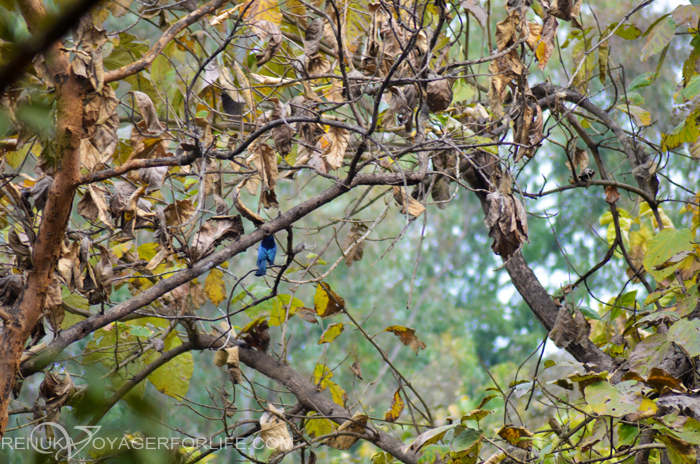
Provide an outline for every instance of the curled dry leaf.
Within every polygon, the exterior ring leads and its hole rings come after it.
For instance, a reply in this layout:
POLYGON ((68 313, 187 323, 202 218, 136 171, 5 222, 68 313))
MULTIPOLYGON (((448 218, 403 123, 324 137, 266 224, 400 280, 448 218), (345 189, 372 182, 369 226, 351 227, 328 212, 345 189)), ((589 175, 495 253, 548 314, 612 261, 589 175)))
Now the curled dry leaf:
POLYGON ((179 227, 184 225, 193 217, 196 212, 196 207, 192 200, 186 199, 188 200, 178 200, 166 206, 163 211, 166 225, 173 227, 179 227))
POLYGON ((268 145, 264 143, 257 143, 249 149, 248 163, 253 165, 258 172, 264 187, 270 190, 274 189, 279 178, 279 174, 277 162, 277 157, 273 149, 268 145))
POLYGON ((225 363, 227 366, 229 371, 229 375, 234 385, 235 384, 239 384, 242 379, 239 360, 239 349, 238 345, 233 347, 218 351, 215 356, 214 363, 217 367, 222 367, 225 363))
POLYGON ((362 260, 365 242, 358 240, 367 232, 368 228, 364 223, 353 223, 351 228, 347 235, 343 241, 342 248, 343 252, 346 257, 345 262, 348 267, 351 267, 353 262, 362 260), (349 248, 354 244, 353 248, 349 250, 349 248))
POLYGON ((261 40, 265 40, 269 38, 267 45, 263 53, 256 55, 257 63, 259 67, 268 62, 278 51, 282 44, 283 38, 282 33, 278 26, 271 22, 263 20, 256 22, 249 27, 256 33, 261 40))
MULTIPOLYGON (((290 153, 292 148, 292 143, 294 132, 292 128, 287 124, 285 123, 275 127, 270 131, 277 150, 282 156, 284 156, 290 153)), ((277 98, 269 98, 275 105, 271 116, 271 120, 279 120, 284 118, 284 108, 277 98)))
POLYGON ((88 185, 86 190, 82 198, 77 205, 77 210, 80 215, 92 222, 95 222, 98 218, 111 229, 114 229, 114 224, 108 214, 109 209, 107 205, 104 193, 100 187, 88 185))
POLYGON ((195 235, 190 248, 190 256, 193 262, 198 261, 214 251, 215 247, 224 240, 228 240, 233 241, 238 239, 244 232, 242 221, 240 215, 234 216, 215 216, 206 221, 195 235))
POLYGON ((281 419, 285 411, 275 408, 273 404, 268 404, 268 411, 263 414, 260 419, 260 430, 261 438, 268 447, 284 452, 293 450, 293 442, 288 430, 286 422, 281 419))
POLYGON ((548 14, 557 18, 567 21, 574 21, 574 24, 581 29, 581 25, 578 22, 578 16, 580 12, 580 8, 583 0, 550 0, 548 9, 546 8, 548 14))
POLYGON ((486 30, 486 24, 488 19, 488 15, 484 8, 480 5, 478 0, 462 0, 461 4, 463 8, 474 16, 478 21, 483 30, 486 30))
POLYGON ((320 46, 320 42, 323 36, 324 25, 322 18, 315 18, 306 30, 304 44, 304 53, 308 58, 318 54, 320 46))
POLYGON ((22 232, 18 232, 13 226, 8 235, 8 245, 15 254, 17 265, 20 269, 33 269, 32 253, 32 249, 30 241, 27 235, 22 232))
POLYGON ((544 69, 552 54, 555 48, 556 31, 558 26, 558 20, 553 16, 547 16, 544 20, 541 32, 540 42, 536 47, 535 52, 538 63, 538 67, 542 70, 544 69))
POLYGON ((233 196, 233 200, 234 206, 239 213, 244 217, 250 221, 257 227, 261 225, 265 222, 263 218, 251 210, 243 203, 241 198, 240 191, 246 182, 245 179, 241 184, 237 185, 234 189, 233 196))
POLYGON ((53 181, 53 178, 50 176, 45 176, 35 183, 35 184, 30 190, 30 196, 34 198, 34 206, 38 211, 42 211, 45 207, 48 198, 48 194, 53 181))
POLYGON ((4 306, 10 306, 14 304, 21 293, 23 289, 25 280, 23 276, 16 274, 10 274, 0 278, 0 303, 4 306))
POLYGON ((498 431, 498 435, 505 440, 511 445, 524 450, 528 450, 531 449, 533 444, 531 439, 535 435, 524 427, 516 427, 510 424, 504 426, 498 431))
POLYGON ((549 337, 555 344, 558 348, 565 349, 572 343, 586 346, 589 334, 591 329, 590 325, 580 311, 576 310, 573 317, 567 308, 563 307, 558 311, 556 320, 554 326, 550 332, 549 337))
POLYGON ((254 320, 247 324, 241 331, 238 336, 239 339, 244 341, 248 346, 256 349, 259 351, 266 352, 269 346, 270 340, 269 329, 269 325, 265 317, 261 317, 254 320))
MULTIPOLYGON (((70 401, 75 391, 75 387, 69 374, 67 373, 61 378, 60 376, 49 372, 45 374, 45 377, 39 388, 39 396, 45 400, 46 408, 46 417, 41 420, 47 422, 56 421, 60 418, 60 409, 70 401)), ((47 431, 52 428, 48 426, 47 431)))
POLYGON ((166 129, 159 121, 155 107, 152 101, 148 95, 139 91, 132 91, 131 93, 135 99, 139 112, 145 123, 145 129, 152 134, 157 134, 162 132, 166 129))
POLYGON ((407 213, 415 217, 419 217, 425 210, 425 207, 418 201, 409 195, 406 195, 403 188, 398 186, 393 186, 393 192, 394 198, 402 207, 401 214, 406 214, 407 213))
POLYGON ((327 133, 319 141, 316 148, 321 150, 321 156, 325 161, 329 168, 333 170, 341 168, 350 137, 347 129, 330 126, 327 133))
POLYGON ((428 84, 427 89, 427 103, 430 111, 434 113, 446 110, 450 106, 453 96, 451 85, 449 79, 441 77, 431 72, 429 76, 431 80, 428 84))
POLYGON ((523 73, 524 67, 516 53, 512 52, 507 55, 502 56, 492 61, 489 66, 489 88, 488 97, 492 112, 499 118, 503 116, 503 111, 502 104, 505 99, 509 84, 515 79, 523 73))
POLYGON ((490 228, 489 236, 493 238, 492 248, 494 252, 506 259, 518 250, 521 244, 528 240, 528 230, 526 212, 520 201, 511 194, 504 194, 498 191, 488 193, 487 198, 488 212, 485 221, 486 226, 490 228))
POLYGON ((434 182, 431 189, 431 197, 432 199, 440 210, 444 210, 447 206, 449 199, 450 201, 451 195, 449 189, 449 182, 445 176, 439 176, 434 182))
POLYGON ((610 204, 614 204, 621 197, 620 194, 615 186, 606 186, 605 189, 605 201, 610 204))
POLYGON ((392 326, 388 327, 383 331, 390 332, 397 336, 403 344, 410 347, 417 355, 419 350, 426 348, 426 344, 418 339, 415 333, 415 329, 397 325, 392 326))
MULTIPOLYGON (((367 428, 366 425, 368 421, 368 416, 358 411, 359 412, 354 413, 351 419, 341 424, 337 431, 341 433, 345 431, 361 434, 365 433, 367 428)), ((360 438, 347 435, 342 436, 335 437, 326 442, 327 445, 333 448, 341 450, 346 450, 353 446, 360 438)))

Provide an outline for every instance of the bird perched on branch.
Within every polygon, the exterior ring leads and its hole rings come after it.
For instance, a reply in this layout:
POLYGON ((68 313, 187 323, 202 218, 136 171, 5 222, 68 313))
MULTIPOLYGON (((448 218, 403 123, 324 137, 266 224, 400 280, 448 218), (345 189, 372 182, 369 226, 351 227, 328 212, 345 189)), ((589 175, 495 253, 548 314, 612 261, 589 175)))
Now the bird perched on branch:
POLYGON ((255 274, 257 276, 262 276, 266 274, 268 263, 273 266, 276 255, 277 248, 274 236, 271 235, 263 239, 258 250, 258 257, 257 261, 258 269, 255 274))

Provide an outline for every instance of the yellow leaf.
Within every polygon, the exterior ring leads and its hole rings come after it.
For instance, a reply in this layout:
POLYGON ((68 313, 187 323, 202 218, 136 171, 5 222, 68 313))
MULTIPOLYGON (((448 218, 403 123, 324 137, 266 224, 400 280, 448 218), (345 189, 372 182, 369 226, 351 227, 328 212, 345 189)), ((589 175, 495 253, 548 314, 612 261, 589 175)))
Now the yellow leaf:
POLYGON ((400 395, 400 389, 397 389, 393 396, 392 404, 389 410, 385 414, 384 420, 388 422, 394 422, 397 420, 404 408, 405 404, 400 395))
POLYGON ((227 298, 225 283, 223 279, 223 272, 217 269, 212 269, 206 278, 204 288, 206 294, 215 305, 218 305, 227 298))

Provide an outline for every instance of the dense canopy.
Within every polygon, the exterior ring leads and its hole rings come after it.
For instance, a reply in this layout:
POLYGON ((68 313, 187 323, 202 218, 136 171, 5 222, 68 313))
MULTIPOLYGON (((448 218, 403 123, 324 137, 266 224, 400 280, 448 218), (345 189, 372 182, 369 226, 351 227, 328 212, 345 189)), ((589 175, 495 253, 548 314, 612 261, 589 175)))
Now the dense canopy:
POLYGON ((700 129, 700 3, 552 0, 393 0, 210 0, 0 0, 0 454, 2 462, 202 463, 207 462, 540 463, 700 463, 700 287, 700 129))

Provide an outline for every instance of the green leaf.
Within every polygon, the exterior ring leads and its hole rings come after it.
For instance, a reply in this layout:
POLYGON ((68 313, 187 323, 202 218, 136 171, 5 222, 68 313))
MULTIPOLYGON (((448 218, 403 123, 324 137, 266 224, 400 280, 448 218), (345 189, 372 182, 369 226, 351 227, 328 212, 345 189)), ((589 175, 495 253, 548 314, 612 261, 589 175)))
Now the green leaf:
POLYGON ((675 437, 671 435, 660 435, 655 438, 667 445, 666 450, 669 458, 672 464, 696 464, 696 452, 693 446, 686 441, 675 437))
POLYGON ((658 281, 660 281, 671 275, 680 266, 680 262, 673 264, 662 269, 657 268, 675 256, 679 253, 692 250, 694 245, 692 245, 693 235, 689 229, 673 230, 675 229, 666 228, 657 234, 648 244, 648 249, 643 261, 644 268, 658 281))
POLYGON ((642 31, 637 27, 633 25, 629 24, 623 24, 615 31, 615 35, 627 40, 632 40, 636 39, 642 35, 642 31))
POLYGON ((657 73, 653 72, 649 72, 640 75, 631 82, 627 89, 627 92, 631 92, 637 89, 649 86, 649 85, 653 84, 657 77, 657 73))
MULTIPOLYGON (((148 380, 154 385, 159 392, 179 400, 186 395, 189 388, 189 381, 192 376, 194 369, 194 362, 191 352, 185 352, 166 363, 148 376, 148 380)), ((165 352, 173 349, 182 344, 177 332, 173 331, 165 340, 165 352)), ((145 363, 151 363, 160 357, 160 353, 155 352, 145 359, 145 363)))
POLYGON ((682 346, 692 358, 700 355, 700 320, 687 320, 683 319, 675 323, 670 329, 667 334, 668 339, 682 346))
POLYGON ((134 336, 143 337, 149 337, 153 335, 153 334, 148 328, 140 326, 132 326, 129 330, 130 334, 134 336))
POLYGON ((601 320, 601 318, 597 311, 595 311, 589 307, 581 306, 577 309, 587 318, 590 318, 596 320, 601 320))
MULTIPOLYGON (((634 92, 628 92, 626 95, 626 102, 630 104, 631 105, 640 106, 644 104, 645 103, 645 99, 639 94, 634 92)), ((624 106, 626 105, 621 105, 624 106)))
POLYGON ((451 452, 451 448, 445 445, 431 445, 424 447, 422 455, 418 459, 418 464, 430 464, 440 462, 446 462, 442 460, 451 452))
POLYGON ((335 323, 330 325, 329 325, 322 335, 318 343, 320 345, 326 343, 331 343, 343 332, 344 328, 344 323, 335 323))
POLYGON ((691 78, 686 87, 677 94, 675 96, 674 101, 679 104, 691 100, 695 97, 700 94, 700 75, 696 75, 691 78))
POLYGON ((618 441, 619 445, 630 445, 635 442, 636 439, 640 432, 639 427, 620 423, 618 427, 618 441))
POLYGON ((667 46, 674 35, 677 27, 677 24, 673 18, 669 15, 660 21, 653 27, 641 52, 640 60, 644 62, 651 56, 662 51, 667 46))
POLYGON ((642 399, 640 385, 638 392, 628 388, 633 384, 638 383, 635 381, 630 381, 622 382, 615 386, 606 381, 602 381, 586 386, 584 390, 586 401, 597 414, 619 417, 635 412, 639 409, 642 399))

